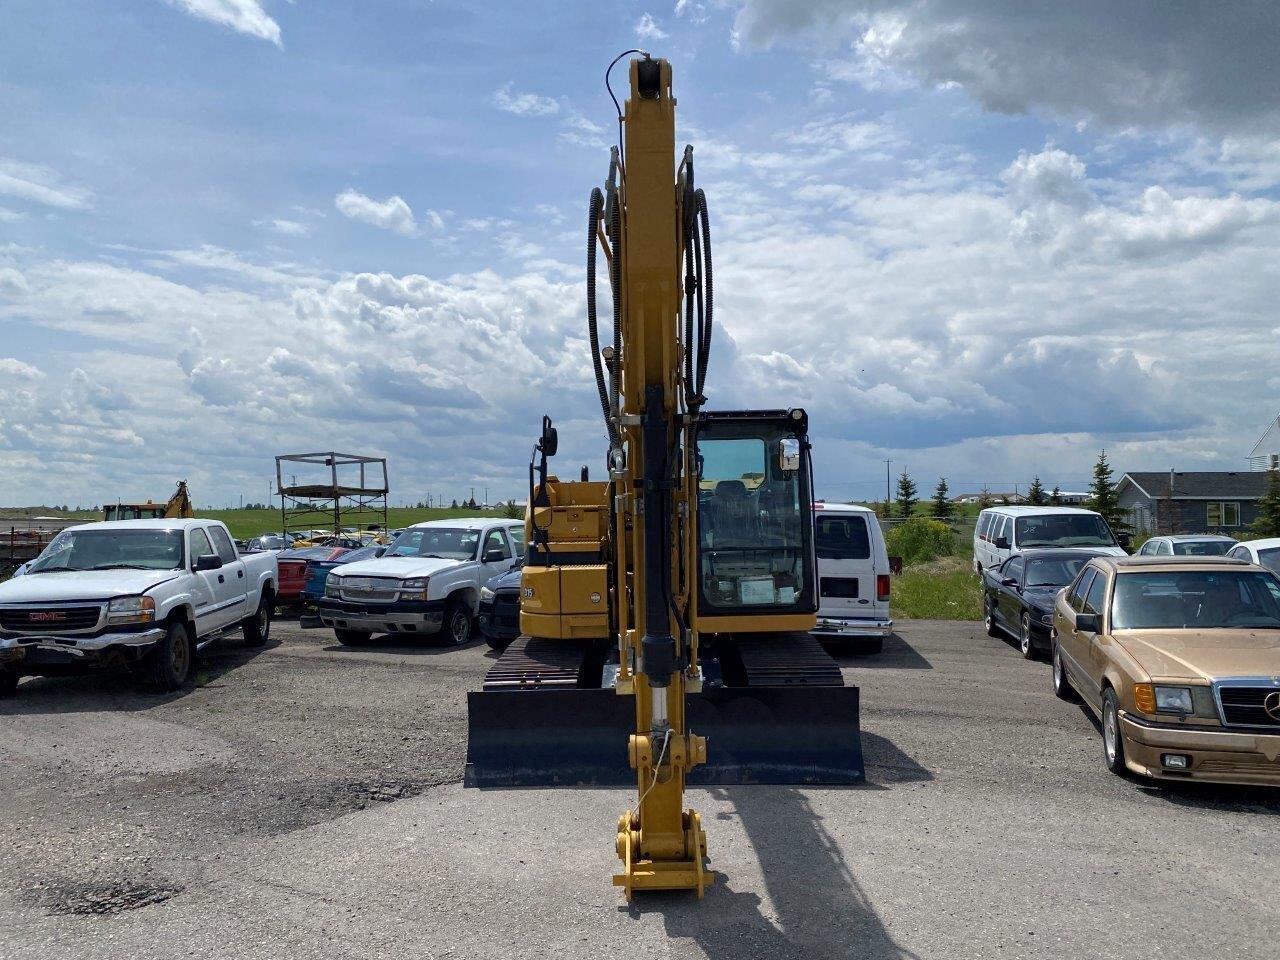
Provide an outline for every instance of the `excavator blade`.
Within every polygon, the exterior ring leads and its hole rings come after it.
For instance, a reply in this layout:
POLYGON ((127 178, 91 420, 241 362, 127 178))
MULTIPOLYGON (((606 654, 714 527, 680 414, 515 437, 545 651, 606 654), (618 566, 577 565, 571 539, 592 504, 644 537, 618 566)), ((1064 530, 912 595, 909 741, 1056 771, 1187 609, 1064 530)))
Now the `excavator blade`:
MULTIPOLYGON (((717 687, 687 697, 687 729, 707 738, 708 762, 690 771, 689 785, 785 784, 790 785, 849 785, 864 780, 857 686, 801 686, 787 687, 717 687)), ((464 784, 473 787, 599 787, 634 786, 635 775, 628 765, 627 745, 634 726, 634 702, 610 689, 568 688, 535 690, 491 690, 468 693, 469 740, 464 784)))

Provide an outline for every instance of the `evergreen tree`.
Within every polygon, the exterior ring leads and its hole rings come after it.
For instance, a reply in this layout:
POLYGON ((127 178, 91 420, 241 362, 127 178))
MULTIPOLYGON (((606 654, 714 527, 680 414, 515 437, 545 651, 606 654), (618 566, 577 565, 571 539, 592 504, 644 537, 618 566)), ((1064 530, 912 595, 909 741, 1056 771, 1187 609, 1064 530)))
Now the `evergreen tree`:
POLYGON ((896 502, 899 514, 904 519, 910 518, 918 501, 916 484, 909 476, 905 467, 897 483, 896 502))
POLYGON ((459 508, 458 502, 455 497, 451 503, 451 509, 455 510, 459 508))
POLYGON ((514 499, 509 499, 505 505, 505 516, 512 519, 519 519, 524 515, 524 511, 516 505, 514 499))
POLYGON ((1011 501, 1010 496, 1006 493, 1000 494, 1000 501, 1002 505, 1010 505, 1011 501))
POLYGON ((994 501, 988 488, 984 485, 981 490, 979 495, 978 504, 979 510, 985 509, 991 507, 994 501))
POLYGON ((949 495, 949 489, 945 477, 940 477, 932 499, 931 513, 934 518, 941 521, 948 521, 952 513, 952 505, 949 495))
POLYGON ((1056 484, 1049 497, 1049 503, 1056 506, 1061 505, 1062 501, 1059 487, 1056 484))
POLYGON ((1038 506, 1044 505, 1048 502, 1046 493, 1038 475, 1034 477, 1027 494, 1027 503, 1031 505, 1038 506))
POLYGON ((1264 537, 1280 536, 1280 469, 1271 466, 1267 471, 1267 485, 1265 493, 1259 502, 1259 515, 1252 525, 1252 530, 1264 537))
POLYGON ((1119 532, 1127 527, 1123 510, 1119 507, 1115 484, 1113 480, 1113 472, 1107 460, 1105 450, 1102 450, 1093 471, 1093 477, 1090 487, 1090 495, 1086 503, 1087 507, 1102 515, 1115 532, 1119 532))

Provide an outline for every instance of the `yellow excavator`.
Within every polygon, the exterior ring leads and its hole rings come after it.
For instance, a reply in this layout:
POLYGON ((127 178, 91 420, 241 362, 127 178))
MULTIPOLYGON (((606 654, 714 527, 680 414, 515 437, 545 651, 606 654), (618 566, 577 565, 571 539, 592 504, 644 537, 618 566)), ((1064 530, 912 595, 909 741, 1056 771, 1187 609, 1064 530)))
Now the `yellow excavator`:
POLYGON ((195 516, 186 481, 178 481, 175 493, 164 503, 156 503, 150 500, 143 503, 130 503, 120 502, 104 505, 104 521, 138 519, 191 518, 195 516))
POLYGON ((695 185, 692 146, 677 159, 671 65, 640 51, 629 51, 630 95, 618 109, 620 135, 605 183, 591 193, 588 227, 588 332, 608 445, 607 481, 561 480, 547 468, 558 447, 557 431, 546 416, 529 466, 528 549, 521 580, 520 635, 470 695, 466 785, 483 788, 635 785, 637 800, 617 821, 616 849, 623 865, 613 880, 630 900, 635 890, 687 889, 702 897, 713 878, 700 816, 683 802, 690 784, 852 784, 864 779, 856 686, 845 686, 838 666, 810 635, 817 608, 808 415, 799 408, 717 412, 706 409, 704 389, 713 331, 713 286, 709 214, 704 192, 695 185), (602 347, 596 307, 597 251, 607 262, 613 314, 612 343, 602 347))

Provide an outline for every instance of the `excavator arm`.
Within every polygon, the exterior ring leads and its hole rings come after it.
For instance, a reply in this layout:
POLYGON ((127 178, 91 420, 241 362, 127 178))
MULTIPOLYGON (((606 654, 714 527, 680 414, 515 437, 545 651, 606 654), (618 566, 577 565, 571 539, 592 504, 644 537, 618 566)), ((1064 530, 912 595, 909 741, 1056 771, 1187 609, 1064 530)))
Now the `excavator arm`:
POLYGON ((606 481, 562 481, 548 471, 559 441, 548 417, 531 463, 526 562, 521 576, 520 636, 488 673, 483 690, 469 694, 468 786, 635 784, 637 802, 619 818, 615 845, 623 867, 612 880, 624 890, 689 889, 701 897, 712 881, 701 820, 683 801, 688 783, 853 783, 863 778, 857 688, 844 685, 839 669, 810 635, 817 607, 807 415, 800 409, 714 412, 703 409, 712 334, 713 297, 710 226, 706 197, 695 183, 692 147, 676 159, 671 64, 645 55, 629 61, 630 94, 620 109, 621 142, 613 152, 604 186, 591 193, 588 226, 588 328, 600 404, 608 438, 606 481), (613 316, 611 344, 603 346, 596 311, 598 254, 606 259, 613 316))

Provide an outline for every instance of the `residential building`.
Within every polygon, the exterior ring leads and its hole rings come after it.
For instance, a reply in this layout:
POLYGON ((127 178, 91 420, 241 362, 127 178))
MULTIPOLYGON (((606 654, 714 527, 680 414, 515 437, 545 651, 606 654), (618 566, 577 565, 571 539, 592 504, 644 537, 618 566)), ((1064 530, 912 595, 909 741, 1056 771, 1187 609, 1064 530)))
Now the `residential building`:
POLYGON ((1211 471, 1171 472, 1128 472, 1123 475, 1117 485, 1118 505, 1125 511, 1131 528, 1162 534, 1195 533, 1240 533, 1258 517, 1260 499, 1266 491, 1266 473, 1251 471, 1211 471))

